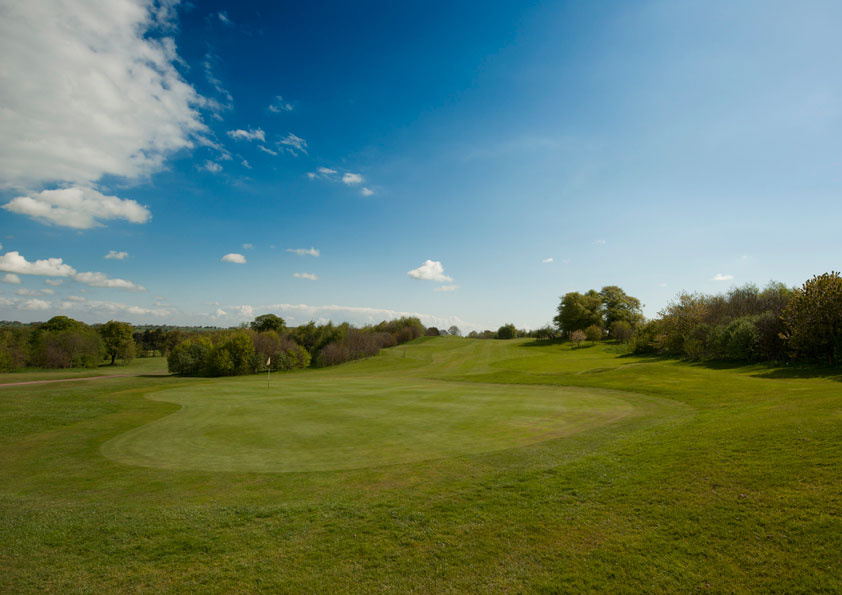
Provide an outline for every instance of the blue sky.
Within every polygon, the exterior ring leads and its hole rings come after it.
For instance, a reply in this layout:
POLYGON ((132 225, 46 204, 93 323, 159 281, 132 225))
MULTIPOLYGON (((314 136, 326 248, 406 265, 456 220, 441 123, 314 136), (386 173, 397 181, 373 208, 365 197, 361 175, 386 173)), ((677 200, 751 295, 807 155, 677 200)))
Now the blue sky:
POLYGON ((364 324, 407 313, 419 314, 426 325, 495 328, 508 321, 531 329, 551 320, 561 294, 616 284, 643 300, 651 317, 681 290, 719 292, 737 284, 778 280, 796 286, 814 274, 840 268, 842 160, 842 6, 833 2, 712 2, 275 3, 153 3, 134 0, 19 3, 3 0, 0 30, 0 318, 26 321, 64 314, 91 322, 118 319, 141 323, 233 325, 270 310, 297 324, 311 319, 364 324))

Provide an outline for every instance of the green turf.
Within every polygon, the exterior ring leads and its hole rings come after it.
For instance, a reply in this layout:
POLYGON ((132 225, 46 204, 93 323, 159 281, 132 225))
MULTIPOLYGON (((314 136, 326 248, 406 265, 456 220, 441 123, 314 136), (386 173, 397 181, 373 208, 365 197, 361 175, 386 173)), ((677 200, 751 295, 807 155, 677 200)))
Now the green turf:
POLYGON ((526 341, 479 341, 442 337, 388 350, 383 356, 324 370, 276 375, 268 392, 261 377, 210 380, 163 377, 144 372, 136 377, 0 388, 0 592, 373 592, 842 592, 842 386, 838 373, 806 369, 712 366, 627 356, 610 344, 571 350, 569 345, 534 346, 526 341))

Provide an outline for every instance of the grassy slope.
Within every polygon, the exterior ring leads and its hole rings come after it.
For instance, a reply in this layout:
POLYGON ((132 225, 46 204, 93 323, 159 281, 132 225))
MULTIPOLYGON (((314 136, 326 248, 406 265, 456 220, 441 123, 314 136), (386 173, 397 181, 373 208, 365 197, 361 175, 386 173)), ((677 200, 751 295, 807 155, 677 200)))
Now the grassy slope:
POLYGON ((572 350, 567 345, 536 347, 520 342, 475 341, 441 338, 390 350, 384 356, 331 369, 294 375, 342 384, 352 380, 394 378, 471 383, 556 385, 631 391, 638 414, 581 434, 499 451, 348 471, 296 473, 252 473, 181 471, 122 465, 99 454, 107 440, 179 410, 176 404, 142 398, 153 389, 180 387, 187 390, 209 381, 143 377, 0 389, 0 568, 0 591, 202 590, 224 592, 239 589, 303 590, 538 591, 599 589, 617 591, 842 591, 839 545, 842 540, 842 385, 836 379, 796 378, 760 367, 721 369, 646 358, 618 357, 609 345, 572 350))

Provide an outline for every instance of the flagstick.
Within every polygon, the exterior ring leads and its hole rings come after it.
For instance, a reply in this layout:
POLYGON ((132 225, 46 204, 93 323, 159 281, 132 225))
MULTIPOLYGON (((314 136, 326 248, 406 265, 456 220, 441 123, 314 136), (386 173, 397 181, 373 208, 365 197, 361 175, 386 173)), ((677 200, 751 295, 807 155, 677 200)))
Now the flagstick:
POLYGON ((271 361, 271 358, 268 358, 266 363, 267 367, 267 389, 269 389, 270 377, 270 373, 271 369, 270 365, 271 361))

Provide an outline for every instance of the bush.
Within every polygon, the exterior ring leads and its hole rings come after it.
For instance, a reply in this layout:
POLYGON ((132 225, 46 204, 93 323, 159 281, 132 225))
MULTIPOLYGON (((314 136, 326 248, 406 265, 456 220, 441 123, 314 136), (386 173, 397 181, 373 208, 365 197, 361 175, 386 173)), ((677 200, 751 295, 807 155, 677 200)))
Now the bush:
POLYGON ((496 338, 499 339, 506 340, 516 338, 517 334, 517 330, 513 323, 509 323, 504 325, 499 328, 496 334, 496 338))
POLYGON ((586 339, 594 343, 602 339, 603 337, 603 332, 602 328, 597 325, 590 325, 585 329, 585 333, 586 339))

